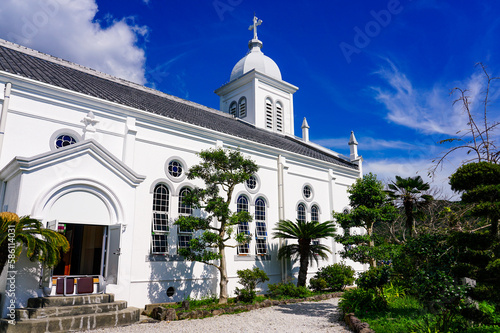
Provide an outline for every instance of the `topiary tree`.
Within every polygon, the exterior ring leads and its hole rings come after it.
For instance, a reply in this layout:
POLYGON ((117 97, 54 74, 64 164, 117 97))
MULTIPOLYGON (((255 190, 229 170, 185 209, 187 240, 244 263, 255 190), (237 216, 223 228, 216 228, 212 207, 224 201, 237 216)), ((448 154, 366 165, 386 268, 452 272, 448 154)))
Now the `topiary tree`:
POLYGON ((462 192, 462 201, 466 203, 476 203, 471 212, 477 216, 485 216, 491 224, 490 233, 496 237, 500 237, 498 230, 498 221, 500 217, 500 165, 488 162, 475 162, 463 165, 450 177, 450 182, 451 188, 455 191, 462 192))
POLYGON ((295 239, 299 242, 295 244, 288 244, 281 247, 278 251, 278 259, 286 258, 299 259, 300 265, 297 286, 305 286, 306 284, 308 266, 310 262, 314 261, 318 262, 318 258, 327 259, 329 253, 331 253, 330 249, 325 245, 317 243, 312 243, 312 239, 320 239, 334 236, 336 231, 333 221, 328 221, 321 223, 317 221, 306 222, 298 220, 294 222, 287 220, 279 221, 274 229, 274 238, 285 239, 295 239))
POLYGON ((43 228, 41 222, 28 216, 20 217, 16 213, 7 212, 2 212, 0 215, 0 275, 8 261, 10 265, 17 261, 24 247, 25 248, 27 257, 32 261, 39 261, 47 267, 52 267, 56 266, 60 259, 60 251, 67 252, 70 247, 69 243, 63 235, 52 230, 43 228))
POLYGON ((190 168, 187 174, 188 179, 200 178, 205 182, 206 188, 196 188, 184 198, 184 203, 198 209, 204 209, 206 216, 202 217, 188 216, 182 216, 174 223, 182 229, 193 230, 204 230, 201 235, 190 240, 189 247, 179 249, 179 253, 191 261, 198 261, 217 268, 220 274, 220 287, 219 304, 227 303, 228 293, 227 288, 226 247, 234 247, 238 245, 228 245, 233 235, 237 242, 241 244, 249 241, 249 235, 243 233, 233 234, 235 225, 252 221, 252 217, 247 211, 232 212, 229 208, 235 186, 246 181, 252 175, 258 171, 258 166, 251 160, 245 157, 237 150, 226 150, 219 148, 202 151, 197 155, 202 159, 201 163, 190 168), (220 194, 221 189, 225 194, 220 194))

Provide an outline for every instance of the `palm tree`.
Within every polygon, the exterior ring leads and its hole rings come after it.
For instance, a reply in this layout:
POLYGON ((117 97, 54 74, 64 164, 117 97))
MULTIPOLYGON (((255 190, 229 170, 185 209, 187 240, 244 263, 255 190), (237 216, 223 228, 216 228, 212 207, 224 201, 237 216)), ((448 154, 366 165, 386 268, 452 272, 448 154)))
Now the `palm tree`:
POLYGON ((396 181, 388 184, 389 189, 387 192, 391 198, 395 200, 398 205, 403 207, 406 218, 406 228, 410 236, 410 237, 416 235, 415 224, 415 215, 419 210, 422 207, 430 203, 434 198, 424 192, 430 189, 430 185, 424 182, 421 176, 403 178, 395 175, 396 181))
POLYGON ((331 253, 330 249, 325 245, 317 243, 312 243, 312 239, 320 239, 334 236, 336 231, 333 220, 321 223, 316 221, 308 222, 298 220, 294 222, 287 220, 279 221, 274 229, 274 238, 285 239, 298 239, 298 244, 288 244, 280 248, 278 252, 278 259, 289 258, 294 260, 299 258, 300 266, 297 286, 305 286, 306 283, 308 264, 314 260, 318 263, 318 258, 327 259, 329 253, 331 253))
POLYGON ((3 211, 0 215, 0 275, 8 259, 10 265, 11 259, 16 262, 25 246, 27 257, 32 261, 39 261, 48 267, 54 267, 60 261, 60 251, 67 252, 70 246, 65 236, 53 230, 42 228, 42 222, 27 216, 20 218, 17 214, 3 211))

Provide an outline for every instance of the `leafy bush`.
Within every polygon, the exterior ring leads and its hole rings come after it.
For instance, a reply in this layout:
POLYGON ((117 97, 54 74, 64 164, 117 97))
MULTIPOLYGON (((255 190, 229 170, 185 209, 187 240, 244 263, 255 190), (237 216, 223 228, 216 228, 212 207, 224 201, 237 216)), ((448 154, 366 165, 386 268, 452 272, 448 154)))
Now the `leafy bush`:
POLYGON ((375 291, 380 296, 383 292, 383 286, 389 282, 390 272, 390 266, 385 265, 383 266, 371 267, 368 271, 362 272, 356 281, 359 288, 364 289, 371 289, 375 291))
POLYGON ((304 286, 300 286, 298 287, 291 282, 287 283, 268 284, 269 294, 270 298, 285 298, 283 297, 304 298, 309 296, 312 294, 311 291, 304 286))
POLYGON ((322 278, 311 278, 310 281, 310 288, 313 290, 318 292, 323 290, 327 288, 327 282, 322 278))
POLYGON ((269 278, 265 272, 257 267, 251 269, 237 270, 237 276, 241 279, 237 282, 244 286, 244 289, 236 288, 235 292, 238 296, 238 300, 245 302, 251 302, 255 299, 256 295, 255 289, 258 283, 262 283, 269 280, 269 278))
POLYGON ((353 284, 354 280, 354 274, 355 272, 353 268, 349 266, 344 263, 335 263, 337 264, 330 265, 320 268, 313 278, 318 279, 322 279, 326 281, 328 288, 334 291, 339 291, 344 290, 345 287, 353 284))
POLYGON ((357 288, 345 291, 339 303, 340 309, 345 313, 364 313, 368 311, 381 311, 387 308, 387 303, 383 297, 378 296, 374 290, 370 289, 366 290, 357 288))

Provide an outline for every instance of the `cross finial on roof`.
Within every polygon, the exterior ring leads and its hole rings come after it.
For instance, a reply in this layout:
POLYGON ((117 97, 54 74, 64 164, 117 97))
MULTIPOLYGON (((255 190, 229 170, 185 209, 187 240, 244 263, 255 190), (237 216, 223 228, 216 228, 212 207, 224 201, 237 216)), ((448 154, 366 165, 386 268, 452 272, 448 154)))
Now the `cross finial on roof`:
POLYGON ((254 13, 253 23, 249 28, 249 30, 253 30, 254 34, 253 40, 254 39, 258 39, 257 34, 257 26, 258 26, 262 24, 262 20, 258 19, 254 13))

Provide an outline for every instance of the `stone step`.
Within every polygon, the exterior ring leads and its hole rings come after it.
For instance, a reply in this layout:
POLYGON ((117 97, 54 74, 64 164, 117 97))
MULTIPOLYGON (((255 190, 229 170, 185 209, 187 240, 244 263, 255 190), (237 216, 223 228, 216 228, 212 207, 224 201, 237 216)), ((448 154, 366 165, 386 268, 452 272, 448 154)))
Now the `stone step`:
POLYGON ((27 308, 41 308, 52 307, 69 306, 91 304, 110 303, 114 302, 114 294, 92 294, 90 295, 68 296, 56 296, 44 297, 32 298, 28 299, 27 308))
POLYGON ((127 301, 116 301, 111 303, 103 303, 67 306, 54 306, 39 308, 24 308, 16 309, 16 319, 19 321, 25 320, 46 318, 55 317, 73 316, 77 315, 92 314, 103 313, 122 310, 127 308, 127 301))
POLYGON ((122 326, 130 325, 139 321, 141 309, 130 307, 129 308, 117 311, 104 313, 98 313, 72 316, 68 317, 62 317, 35 319, 15 322, 15 326, 4 319, 0 319, 0 333, 28 333, 51 332, 58 332, 79 331, 122 326))

